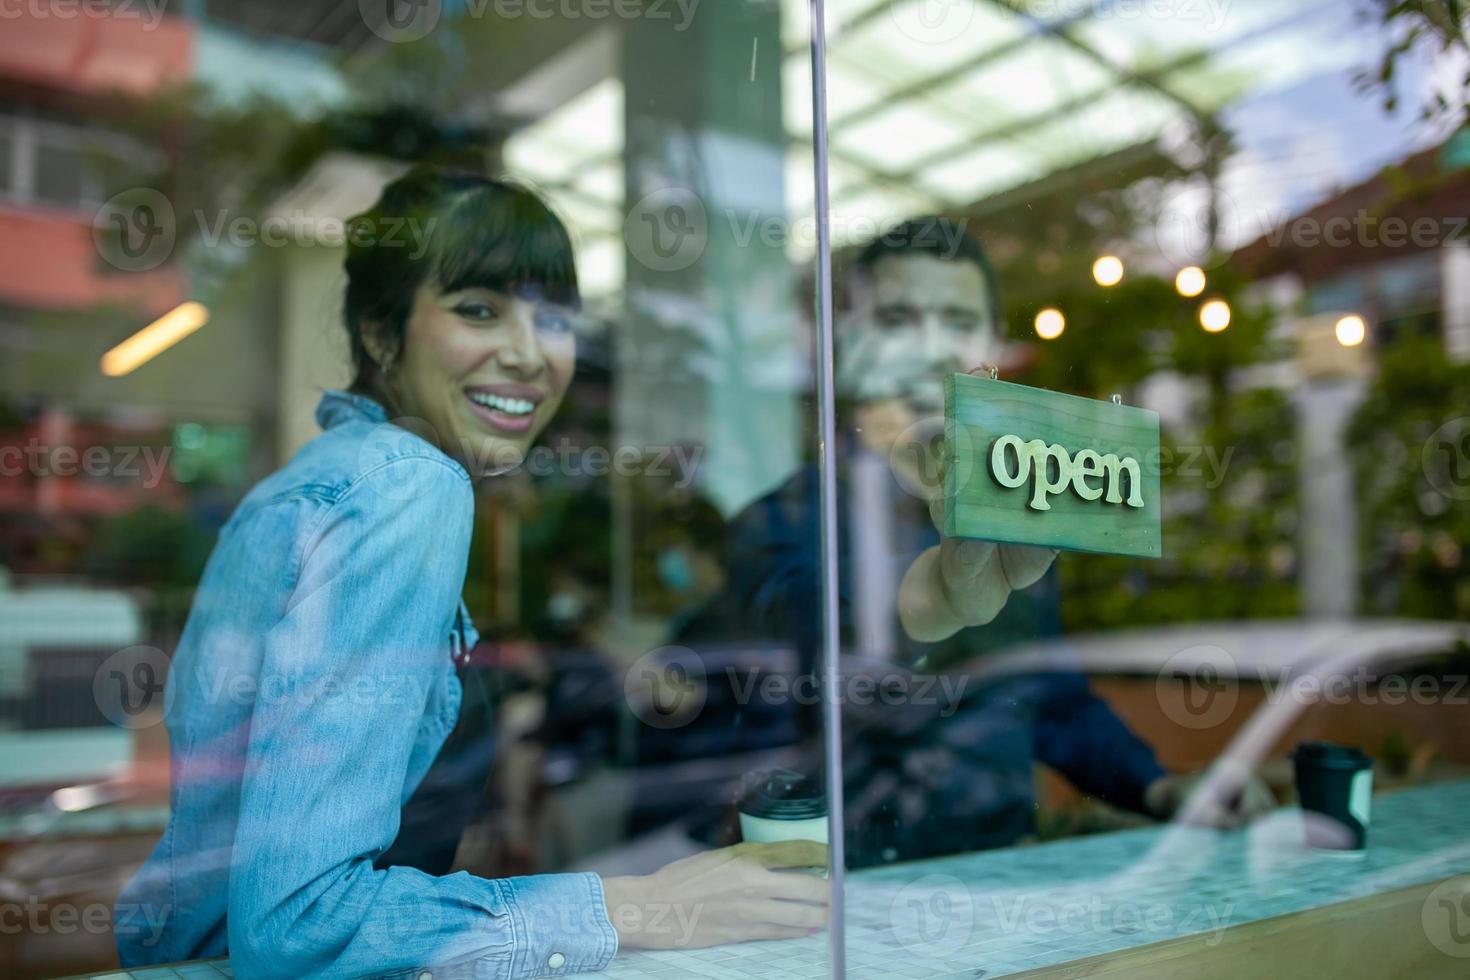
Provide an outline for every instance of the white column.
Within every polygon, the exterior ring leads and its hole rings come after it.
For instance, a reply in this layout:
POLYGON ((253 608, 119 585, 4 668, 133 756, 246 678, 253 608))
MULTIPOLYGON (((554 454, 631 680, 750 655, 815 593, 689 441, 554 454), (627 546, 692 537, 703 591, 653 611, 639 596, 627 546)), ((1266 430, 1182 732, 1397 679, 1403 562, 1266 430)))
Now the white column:
POLYGON ((1446 245, 1441 252, 1442 299, 1444 339, 1447 356, 1453 361, 1470 361, 1470 241, 1456 240, 1446 245))

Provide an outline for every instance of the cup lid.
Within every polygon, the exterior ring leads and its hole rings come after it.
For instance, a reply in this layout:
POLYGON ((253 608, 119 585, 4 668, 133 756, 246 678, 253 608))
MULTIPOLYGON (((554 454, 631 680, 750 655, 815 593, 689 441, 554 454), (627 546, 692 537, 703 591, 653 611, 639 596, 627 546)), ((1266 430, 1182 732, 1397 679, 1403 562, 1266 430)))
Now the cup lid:
POLYGON ((816 778, 789 768, 779 768, 774 770, 752 773, 746 780, 744 789, 737 803, 739 811, 750 816, 781 820, 797 820, 825 817, 827 813, 826 799, 821 782, 816 778))
POLYGON ((1332 768, 1363 768, 1371 766, 1372 760, 1357 746, 1347 746, 1323 740, 1311 740, 1299 743, 1293 753, 1293 758, 1298 761, 1317 766, 1332 768))

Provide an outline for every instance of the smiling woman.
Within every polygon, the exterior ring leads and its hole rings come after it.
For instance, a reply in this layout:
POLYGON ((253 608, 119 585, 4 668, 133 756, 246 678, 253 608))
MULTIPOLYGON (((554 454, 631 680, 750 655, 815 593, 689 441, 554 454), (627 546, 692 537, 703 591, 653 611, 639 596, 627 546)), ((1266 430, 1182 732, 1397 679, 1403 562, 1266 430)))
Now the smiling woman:
POLYGON ((485 177, 419 169, 388 186, 372 210, 352 220, 347 259, 346 322, 357 374, 349 392, 327 392, 316 413, 324 432, 246 496, 220 534, 172 661, 167 693, 172 782, 171 817, 162 839, 117 904, 119 955, 125 966, 229 954, 237 975, 257 977, 424 975, 445 968, 508 978, 602 969, 618 949, 804 936, 827 922, 827 887, 819 880, 777 871, 826 864, 823 846, 807 841, 744 845, 692 855, 647 875, 607 878, 585 873, 496 878, 432 874, 396 851, 401 809, 418 791, 456 724, 463 696, 458 672, 478 638, 462 600, 474 509, 473 482, 519 464, 564 397, 576 361, 571 319, 580 304, 571 241, 560 220, 529 190, 485 177), (140 909, 169 910, 162 933, 147 938, 125 924, 140 909), (696 912, 677 936, 659 924, 671 906, 696 912), (421 228, 416 243, 386 231, 421 228))

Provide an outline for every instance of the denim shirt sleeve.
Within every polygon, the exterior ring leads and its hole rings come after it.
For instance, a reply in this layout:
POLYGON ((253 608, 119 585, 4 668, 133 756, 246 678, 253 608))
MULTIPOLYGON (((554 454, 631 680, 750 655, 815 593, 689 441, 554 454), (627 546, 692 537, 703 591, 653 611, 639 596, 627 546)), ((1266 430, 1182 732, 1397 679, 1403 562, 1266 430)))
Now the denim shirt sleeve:
MULTIPOLYGON (((373 860, 391 845, 398 831, 400 796, 413 747, 437 721, 424 718, 433 685, 449 682, 449 636, 465 573, 473 505, 469 481, 446 460, 414 455, 377 463, 324 507, 298 557, 298 579, 282 618, 265 636, 261 681, 253 710, 229 888, 228 945, 236 974, 253 977, 359 976, 388 974, 511 978, 559 975, 601 969, 617 951, 616 935, 606 917, 600 878, 586 873, 489 880, 460 873, 437 878, 405 866, 374 870, 373 860)), ((261 555, 261 574, 268 574, 271 558, 261 555)))

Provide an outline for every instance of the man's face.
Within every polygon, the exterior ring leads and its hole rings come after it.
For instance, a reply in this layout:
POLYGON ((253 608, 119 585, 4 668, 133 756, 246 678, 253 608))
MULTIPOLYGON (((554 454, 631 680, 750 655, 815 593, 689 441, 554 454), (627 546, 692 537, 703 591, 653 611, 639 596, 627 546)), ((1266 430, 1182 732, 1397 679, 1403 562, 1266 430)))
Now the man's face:
POLYGON ((990 313, 991 301, 982 271, 974 262, 919 255, 884 257, 853 286, 851 314, 837 336, 837 382, 843 395, 854 402, 864 443, 876 451, 886 452, 900 434, 925 415, 942 413, 944 378, 950 373, 968 371, 993 356, 997 326, 990 313))

